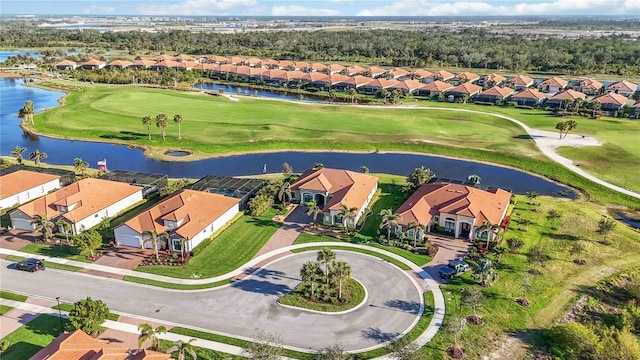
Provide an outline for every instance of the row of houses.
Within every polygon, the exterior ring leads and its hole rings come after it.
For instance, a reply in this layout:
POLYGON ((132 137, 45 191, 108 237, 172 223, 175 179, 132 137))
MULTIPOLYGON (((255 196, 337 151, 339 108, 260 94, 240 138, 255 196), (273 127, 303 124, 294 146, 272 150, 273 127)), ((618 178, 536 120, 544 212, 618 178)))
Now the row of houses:
MULTIPOLYGON (((0 198, 16 199, 17 194, 30 193, 29 197, 22 196, 19 201, 27 202, 16 207, 10 214, 13 228, 34 231, 34 220, 41 215, 56 224, 56 231, 75 235, 91 228, 105 219, 116 216, 137 204, 143 199, 141 186, 101 179, 87 178, 43 194, 42 188, 53 181, 49 176, 24 170, 0 177, 0 198), (25 183, 20 187, 7 187, 8 180, 25 183), (35 179, 29 182, 21 180, 35 179)), ((114 228, 116 244, 138 248, 151 247, 149 232, 168 234, 164 246, 175 252, 191 251, 203 241, 221 229, 240 213, 240 198, 211 192, 188 189, 181 189, 122 224, 114 228)), ((432 226, 442 227, 457 237, 472 239, 485 236, 479 232, 486 221, 498 225, 504 218, 511 194, 501 188, 489 191, 456 184, 427 184, 418 189, 398 210, 400 218, 398 231, 409 231, 410 222, 416 222, 424 226, 429 233, 432 226)), ((321 221, 326 224, 348 226, 354 226, 365 215, 378 188, 378 178, 369 175, 342 169, 314 168, 306 171, 290 185, 292 202, 306 206, 313 201, 322 209, 321 221), (344 208, 354 211, 349 224, 345 223, 344 208)))

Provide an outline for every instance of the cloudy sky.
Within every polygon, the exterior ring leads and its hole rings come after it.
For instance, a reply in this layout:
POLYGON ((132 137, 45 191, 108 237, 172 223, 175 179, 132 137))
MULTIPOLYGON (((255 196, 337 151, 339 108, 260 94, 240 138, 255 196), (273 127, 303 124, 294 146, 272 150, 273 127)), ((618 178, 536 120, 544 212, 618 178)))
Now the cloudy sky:
POLYGON ((55 14, 126 15, 156 15, 243 16, 431 16, 516 15, 624 15, 640 17, 640 0, 294 0, 97 0, 93 1, 87 0, 2 0, 0 7, 0 14, 33 14, 38 15, 55 14))

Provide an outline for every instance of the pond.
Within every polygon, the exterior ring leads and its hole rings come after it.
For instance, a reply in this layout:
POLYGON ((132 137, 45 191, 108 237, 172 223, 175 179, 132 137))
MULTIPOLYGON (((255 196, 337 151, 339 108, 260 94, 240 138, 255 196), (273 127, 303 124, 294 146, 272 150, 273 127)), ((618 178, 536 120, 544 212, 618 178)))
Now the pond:
MULTIPOLYGON (((300 94, 291 93, 284 90, 269 90, 257 89, 245 86, 237 86, 222 84, 200 84, 195 86, 196 88, 204 90, 212 90, 216 91, 223 90, 225 94, 233 95, 235 94, 247 96, 252 96, 277 99, 285 100, 319 102, 329 102, 325 97, 316 96, 305 94, 300 98, 300 94)), ((348 100, 336 98, 333 102, 346 102, 348 100)))
POLYGON ((406 176, 416 167, 424 166, 433 170, 439 177, 464 180, 470 174, 480 175, 482 185, 507 188, 519 193, 534 191, 549 195, 568 190, 567 188, 533 175, 512 169, 469 161, 414 154, 392 153, 364 153, 310 152, 289 151, 231 156, 188 162, 163 161, 145 157, 142 150, 120 145, 82 141, 62 140, 39 136, 25 135, 18 125, 20 121, 15 115, 28 99, 34 101, 37 112, 58 105, 57 100, 64 94, 23 85, 22 80, 1 78, 0 83, 0 154, 8 156, 12 148, 19 146, 27 148, 27 154, 37 149, 48 154, 46 162, 61 165, 72 165, 75 157, 81 157, 93 167, 97 167, 97 162, 106 158, 108 168, 165 174, 171 177, 199 178, 206 175, 235 176, 259 174, 265 172, 280 172, 285 161, 292 166, 294 171, 301 172, 319 162, 328 167, 342 168, 359 171, 361 166, 367 166, 371 172, 386 173, 406 176))
MULTIPOLYGON (((23 50, 2 50, 0 53, 0 62, 6 61, 10 56, 25 55, 30 57, 37 58, 42 57, 42 53, 37 51, 23 50)), ((77 50, 65 50, 66 53, 70 55, 75 55, 81 52, 77 50)))

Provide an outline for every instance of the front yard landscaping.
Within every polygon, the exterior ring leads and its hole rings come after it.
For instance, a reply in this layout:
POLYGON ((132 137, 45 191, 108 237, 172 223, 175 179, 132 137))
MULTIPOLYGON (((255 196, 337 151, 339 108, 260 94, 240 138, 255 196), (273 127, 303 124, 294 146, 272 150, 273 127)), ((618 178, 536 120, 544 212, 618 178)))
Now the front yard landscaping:
MULTIPOLYGON (((7 350, 3 352, 1 356, 3 360, 21 360, 28 359, 47 345, 61 333, 60 324, 60 319, 56 316, 43 314, 34 319, 3 338, 0 341, 7 341, 11 344, 7 350)), ((65 325, 69 321, 64 319, 65 325)))
POLYGON ((353 279, 350 279, 343 284, 343 300, 338 300, 334 303, 328 303, 317 301, 311 301, 306 296, 310 290, 308 285, 303 283, 299 285, 291 292, 285 295, 278 300, 280 304, 318 311, 327 312, 339 312, 348 310, 358 306, 364 301, 365 295, 365 289, 359 282, 353 279))

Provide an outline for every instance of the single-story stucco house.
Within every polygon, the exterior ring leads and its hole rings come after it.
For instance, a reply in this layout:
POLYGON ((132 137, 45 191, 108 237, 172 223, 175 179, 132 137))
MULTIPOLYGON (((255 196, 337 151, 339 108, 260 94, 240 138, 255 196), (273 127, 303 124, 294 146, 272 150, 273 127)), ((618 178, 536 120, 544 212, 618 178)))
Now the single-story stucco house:
POLYGON ((0 209, 7 209, 24 203, 45 195, 51 191, 60 188, 60 176, 55 175, 24 170, 19 170, 0 177, 0 209))
POLYGON ((114 229, 115 238, 118 245, 124 245, 139 248, 152 248, 152 244, 144 241, 150 237, 145 235, 146 231, 154 231, 158 234, 167 233, 170 239, 166 239, 168 248, 174 251, 191 251, 203 241, 222 228, 238 214, 240 199, 202 191, 182 189, 166 199, 114 229), (182 247, 180 239, 184 239, 184 250, 182 247))
POLYGON ((378 178, 365 174, 342 169, 322 168, 308 169, 294 182, 289 187, 292 193, 291 202, 306 205, 313 201, 323 210, 322 222, 334 225, 343 224, 341 210, 343 205, 349 208, 357 208, 353 223, 356 224, 365 212, 378 187, 378 178))
POLYGON ((529 89, 527 88, 511 96, 510 101, 515 102, 518 106, 522 106, 535 107, 541 104, 545 98, 545 94, 533 88, 529 89))

